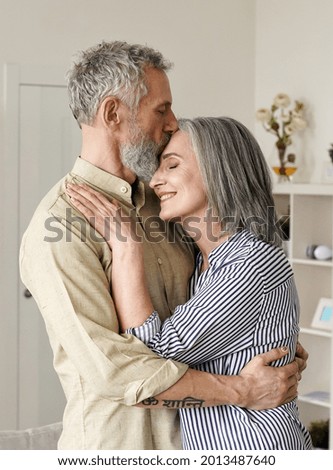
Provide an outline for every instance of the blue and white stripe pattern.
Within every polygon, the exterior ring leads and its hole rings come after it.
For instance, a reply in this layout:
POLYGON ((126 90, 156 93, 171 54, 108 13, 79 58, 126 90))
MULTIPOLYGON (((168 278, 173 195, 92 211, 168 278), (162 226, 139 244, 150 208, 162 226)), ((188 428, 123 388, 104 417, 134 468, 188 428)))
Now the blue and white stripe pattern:
MULTIPOLYGON (((202 258, 198 256, 196 271, 191 281, 191 299, 185 304, 177 307, 173 315, 162 323, 155 311, 142 326, 127 331, 138 337, 159 355, 189 364, 193 368, 221 375, 237 375, 247 362, 256 355, 282 345, 289 346, 290 354, 277 362, 276 366, 284 365, 294 357, 298 333, 299 307, 293 272, 282 250, 258 239, 244 229, 213 250, 209 256, 209 268, 200 274, 202 258)), ((242 450, 311 449, 311 440, 308 432, 300 421, 296 401, 270 410, 256 411, 233 406, 219 406, 207 408, 184 408, 179 410, 181 422, 184 449, 209 450, 242 450)))

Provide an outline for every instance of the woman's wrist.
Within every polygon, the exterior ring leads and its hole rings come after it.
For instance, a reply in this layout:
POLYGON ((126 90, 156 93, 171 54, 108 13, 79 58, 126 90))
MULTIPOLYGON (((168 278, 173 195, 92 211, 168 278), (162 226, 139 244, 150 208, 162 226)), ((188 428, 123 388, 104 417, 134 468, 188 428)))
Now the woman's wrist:
POLYGON ((134 261, 137 263, 139 261, 143 263, 143 248, 142 243, 133 241, 131 242, 127 242, 119 240, 115 245, 114 241, 112 250, 113 254, 113 259, 117 258, 118 259, 124 262, 130 262, 134 261))

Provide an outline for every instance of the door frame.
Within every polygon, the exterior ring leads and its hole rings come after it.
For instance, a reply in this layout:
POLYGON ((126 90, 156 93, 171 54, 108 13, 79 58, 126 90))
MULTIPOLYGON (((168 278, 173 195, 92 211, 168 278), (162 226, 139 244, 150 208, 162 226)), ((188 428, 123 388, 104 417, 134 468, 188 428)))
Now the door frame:
POLYGON ((3 196, 2 205, 2 243, 0 243, 0 256, 2 267, 0 274, 1 321, 0 336, 0 374, 2 386, 0 388, 0 429, 19 429, 19 424, 19 325, 19 300, 17 293, 24 290, 20 279, 17 255, 20 243, 19 236, 19 137, 20 99, 20 89, 21 85, 42 86, 65 86, 65 67, 57 66, 45 66, 10 64, 5 64, 4 69, 4 149, 2 173, 2 192, 3 196))

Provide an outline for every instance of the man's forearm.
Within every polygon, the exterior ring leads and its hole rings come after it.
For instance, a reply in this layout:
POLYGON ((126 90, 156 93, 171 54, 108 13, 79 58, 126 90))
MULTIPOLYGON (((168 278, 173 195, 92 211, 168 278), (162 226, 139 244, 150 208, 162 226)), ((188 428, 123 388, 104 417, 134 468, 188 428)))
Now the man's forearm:
POLYGON ((182 408, 198 408, 212 406, 241 403, 241 399, 244 391, 242 393, 242 379, 238 376, 228 376, 216 375, 205 372, 192 369, 188 369, 182 378, 167 390, 153 397, 146 399, 137 406, 141 407, 179 409, 182 408))
POLYGON ((190 369, 171 387, 157 396, 147 399, 140 403, 140 407, 177 409, 184 408, 197 408, 221 405, 234 405, 246 408, 258 410, 277 407, 296 398, 299 374, 296 361, 282 367, 272 367, 268 365, 288 353, 287 348, 276 348, 255 357, 243 368, 237 376, 230 376, 216 375, 201 371, 190 369))

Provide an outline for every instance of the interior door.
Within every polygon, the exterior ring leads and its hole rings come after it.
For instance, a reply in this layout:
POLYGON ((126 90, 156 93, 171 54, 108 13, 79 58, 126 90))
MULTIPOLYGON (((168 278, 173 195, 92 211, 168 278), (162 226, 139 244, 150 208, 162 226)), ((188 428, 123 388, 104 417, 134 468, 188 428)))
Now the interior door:
MULTIPOLYGON (((19 186, 18 210, 19 214, 19 240, 20 240, 39 202, 52 186, 70 170, 80 150, 80 131, 69 110, 66 86, 37 84, 20 84, 19 91, 19 186)), ((65 402, 64 395, 52 364, 52 353, 45 329, 44 323, 34 300, 19 279, 18 287, 18 425, 20 429, 61 421, 65 402)))

